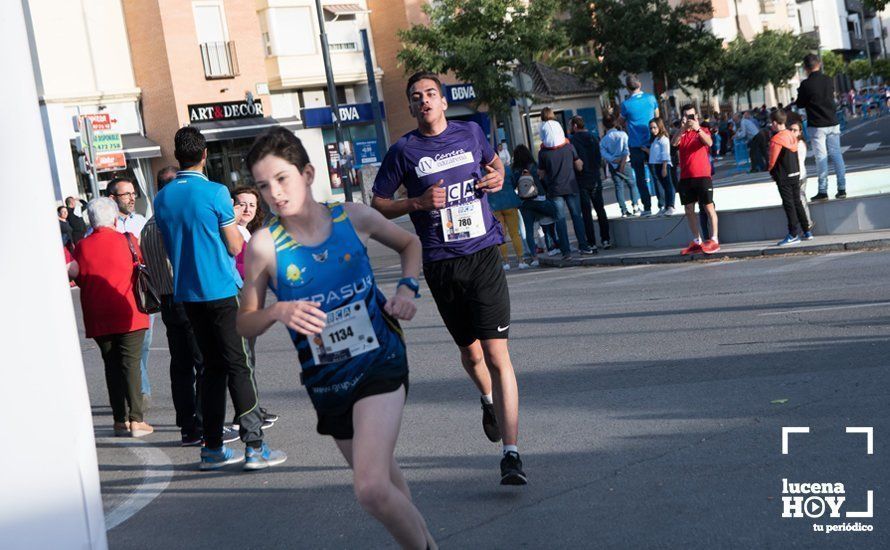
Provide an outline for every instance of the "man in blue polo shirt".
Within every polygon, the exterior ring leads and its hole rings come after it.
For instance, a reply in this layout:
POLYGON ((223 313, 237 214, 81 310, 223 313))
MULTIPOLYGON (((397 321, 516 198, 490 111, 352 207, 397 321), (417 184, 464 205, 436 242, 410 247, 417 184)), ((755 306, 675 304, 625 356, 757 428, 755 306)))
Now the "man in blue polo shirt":
POLYGON ((260 469, 286 461, 284 452, 271 450, 263 441, 262 416, 258 401, 253 369, 246 353, 246 343, 236 330, 237 298, 242 282, 234 267, 234 256, 241 252, 244 242, 236 224, 241 207, 234 207, 228 189, 223 185, 209 181, 203 173, 207 153, 205 138, 196 128, 184 127, 175 134, 175 154, 181 168, 176 177, 159 192, 154 203, 156 220, 173 268, 174 280, 174 301, 183 303, 204 360, 204 374, 202 384, 202 405, 205 447, 201 451, 201 470, 211 470, 245 460, 245 470, 260 469), (222 439, 225 416, 227 387, 233 400, 241 438, 247 446, 246 455, 226 447, 222 439))
POLYGON ((639 78, 634 74, 630 74, 625 78, 625 83, 630 95, 621 105, 621 116, 625 123, 630 153, 631 165, 635 174, 637 186, 643 206, 642 216, 651 216, 651 198, 646 181, 646 165, 648 161, 648 156, 641 147, 648 147, 651 140, 649 129, 649 122, 659 115, 658 103, 654 95, 642 92, 639 78))

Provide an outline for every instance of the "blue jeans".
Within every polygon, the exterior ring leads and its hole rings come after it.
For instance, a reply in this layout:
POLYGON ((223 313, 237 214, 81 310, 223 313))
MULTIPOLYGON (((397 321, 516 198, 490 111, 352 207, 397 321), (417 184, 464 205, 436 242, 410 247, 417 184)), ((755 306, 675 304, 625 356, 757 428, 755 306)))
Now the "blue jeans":
POLYGON ((630 160, 634 173, 636 181, 636 185, 645 211, 651 211, 651 195, 647 184, 646 171, 646 167, 648 160, 648 155, 639 147, 630 147, 630 160))
POLYGON ((670 167, 668 167, 668 172, 664 178, 661 173, 663 167, 659 164, 651 164, 650 171, 656 183, 656 191, 659 208, 674 208, 675 204, 675 191, 670 172, 670 167))
POLYGON ((619 173, 618 169, 609 164, 609 170, 612 177, 615 189, 616 199, 622 213, 627 212, 624 188, 625 184, 630 190, 632 203, 632 207, 635 208, 640 198, 637 188, 633 182, 631 171, 629 165, 625 164, 624 171, 619 173))
POLYGON ((527 253, 530 257, 534 257, 534 253, 536 249, 536 244, 534 240, 534 222, 543 217, 549 217, 554 218, 557 232, 559 248, 564 255, 570 254, 570 248, 565 218, 560 219, 559 211, 554 203, 549 200, 540 201, 530 200, 524 200, 520 208, 521 215, 525 229, 525 236, 527 247, 527 253))
POLYGON ((812 143, 812 148, 814 152, 818 177, 818 192, 827 194, 828 186, 828 162, 830 158, 835 168, 837 180, 837 191, 845 191, 846 186, 845 173, 845 165, 841 150, 839 125, 830 127, 811 127, 812 143))
POLYGON ((583 250, 589 248, 589 246, 586 238, 586 234, 580 202, 580 198, 578 194, 571 194, 569 195, 556 196, 551 199, 558 209, 558 216, 557 221, 561 220, 565 223, 567 217, 571 217, 574 231, 578 243, 579 249, 583 250), (568 216, 566 210, 568 209, 568 216))
POLYGON ((142 394, 150 396, 151 394, 151 386, 148 374, 148 365, 151 341, 152 343, 153 327, 154 321, 157 314, 151 314, 149 317, 149 327, 146 331, 144 336, 140 361, 142 385, 142 394))

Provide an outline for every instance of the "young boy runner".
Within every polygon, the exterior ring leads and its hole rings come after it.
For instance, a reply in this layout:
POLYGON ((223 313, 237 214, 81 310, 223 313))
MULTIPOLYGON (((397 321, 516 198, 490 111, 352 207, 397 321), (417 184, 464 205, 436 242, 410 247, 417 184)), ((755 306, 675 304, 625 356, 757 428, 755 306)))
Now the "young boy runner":
POLYGON ((778 247, 799 243, 801 239, 798 233, 798 226, 802 227, 804 240, 811 240, 810 224, 801 201, 800 190, 800 172, 798 154, 798 138, 789 130, 785 126, 787 115, 783 110, 776 110, 770 114, 771 128, 775 133, 770 141, 768 170, 777 185, 785 212, 788 224, 788 233, 784 239, 777 243, 778 247))
POLYGON ((476 123, 445 120, 447 105, 438 75, 421 71, 410 77, 406 90, 411 113, 417 120, 418 128, 404 136, 388 150, 375 180, 373 206, 389 219, 409 214, 423 246, 424 274, 444 322, 459 349, 463 366, 481 393, 484 432, 492 442, 503 440, 503 456, 501 462, 501 484, 527 484, 518 450, 518 389, 508 349, 510 306, 508 289, 497 248, 503 241, 503 232, 490 210, 486 194, 501 189, 504 178, 503 164, 476 123), (408 199, 393 200, 394 193, 403 184, 407 190, 408 199))
POLYGON ((405 345, 397 319, 410 320, 417 311, 414 302, 422 252, 417 238, 362 204, 317 203, 310 193, 315 171, 300 140, 290 131, 277 126, 258 138, 245 159, 262 197, 277 215, 267 227, 255 232, 246 253, 243 298, 238 315, 238 329, 244 336, 255 337, 269 329, 277 320, 288 327, 302 368, 300 377, 318 414, 317 432, 331 436, 353 470, 355 494, 360 505, 383 524, 403 549, 436 547, 423 518, 413 504, 408 486, 393 456, 408 385, 408 369, 405 345), (371 238, 400 253, 403 277, 390 300, 377 288, 365 245, 371 238), (265 308, 266 289, 271 288, 279 301, 265 308))
POLYGON ((694 240, 680 253, 684 255, 704 252, 710 254, 719 251, 717 215, 713 201, 713 191, 709 150, 712 144, 711 134, 699 125, 694 105, 688 104, 681 107, 681 131, 677 133, 671 141, 671 146, 679 149, 680 179, 677 187, 694 240), (703 243, 695 208, 697 202, 700 210, 707 213, 711 228, 711 237, 703 243))

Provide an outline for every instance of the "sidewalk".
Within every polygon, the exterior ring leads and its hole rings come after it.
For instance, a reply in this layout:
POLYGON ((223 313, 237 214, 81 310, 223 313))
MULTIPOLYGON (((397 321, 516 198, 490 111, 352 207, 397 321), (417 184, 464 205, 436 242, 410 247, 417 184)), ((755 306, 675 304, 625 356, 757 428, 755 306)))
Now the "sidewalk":
POLYGON ((711 261, 735 258, 747 258, 776 255, 809 254, 863 250, 875 250, 890 249, 890 230, 842 235, 817 236, 814 240, 784 247, 775 246, 777 241, 760 241, 725 244, 721 243, 721 251, 713 255, 700 254, 681 256, 679 248, 616 248, 609 250, 601 250, 594 256, 574 256, 569 261, 540 254, 539 259, 542 267, 610 266, 677 263, 693 261, 711 261))

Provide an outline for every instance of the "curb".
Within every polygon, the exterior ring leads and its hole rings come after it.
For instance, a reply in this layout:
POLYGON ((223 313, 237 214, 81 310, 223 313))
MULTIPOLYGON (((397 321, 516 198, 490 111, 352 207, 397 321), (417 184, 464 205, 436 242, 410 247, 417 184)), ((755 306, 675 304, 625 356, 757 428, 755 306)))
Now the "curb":
POLYGON ((573 258, 569 260, 558 260, 546 257, 539 259, 541 266, 558 268, 569 267, 606 267, 640 265, 672 264, 699 261, 709 262, 730 259, 743 259, 748 258, 806 254, 821 254, 835 252, 890 249, 890 239, 874 239, 870 240, 841 243, 813 244, 781 248, 773 246, 763 248, 721 252, 712 255, 698 254, 683 256, 675 252, 658 254, 647 256, 621 256, 573 258))

